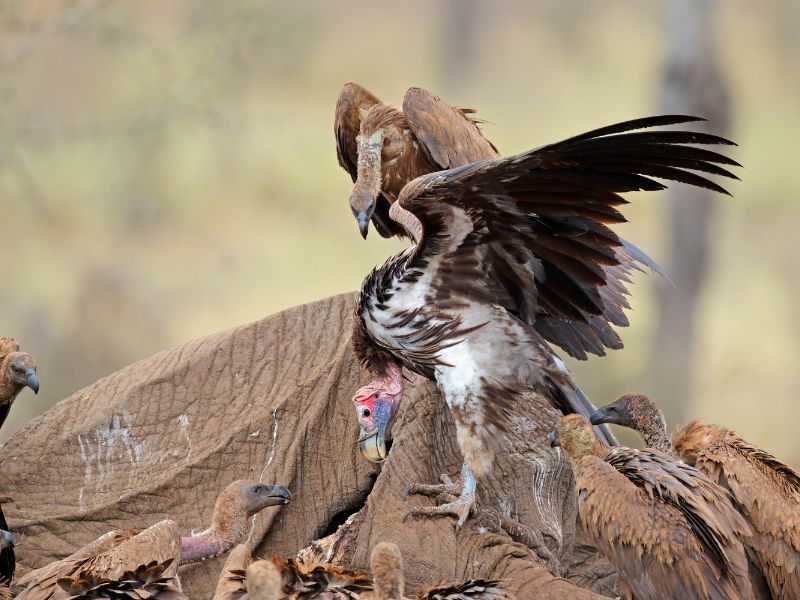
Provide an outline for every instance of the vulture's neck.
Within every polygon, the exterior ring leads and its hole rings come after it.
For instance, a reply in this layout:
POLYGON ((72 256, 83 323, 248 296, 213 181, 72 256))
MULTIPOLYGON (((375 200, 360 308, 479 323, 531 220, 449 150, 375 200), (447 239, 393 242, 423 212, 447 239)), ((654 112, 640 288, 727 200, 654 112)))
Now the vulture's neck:
POLYGON ((218 504, 215 509, 211 527, 195 535, 183 537, 181 539, 181 564, 193 563, 212 558, 228 551, 242 540, 247 524, 247 514, 237 507, 218 504))
POLYGON ((667 453, 672 453, 672 443, 667 432, 666 425, 662 415, 658 414, 653 416, 648 422, 637 427, 640 434, 646 447, 651 448, 667 453))

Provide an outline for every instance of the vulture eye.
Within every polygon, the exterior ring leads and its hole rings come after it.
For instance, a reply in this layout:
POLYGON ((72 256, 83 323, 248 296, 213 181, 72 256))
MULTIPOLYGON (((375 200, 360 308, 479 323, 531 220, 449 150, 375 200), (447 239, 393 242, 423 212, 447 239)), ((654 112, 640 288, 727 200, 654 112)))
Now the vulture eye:
POLYGON ((371 415, 371 412, 369 408, 363 408, 361 413, 362 415, 362 417, 367 418, 371 415))
POLYGON ((257 494, 261 492, 263 488, 261 486, 257 486, 253 488, 253 494, 257 494))

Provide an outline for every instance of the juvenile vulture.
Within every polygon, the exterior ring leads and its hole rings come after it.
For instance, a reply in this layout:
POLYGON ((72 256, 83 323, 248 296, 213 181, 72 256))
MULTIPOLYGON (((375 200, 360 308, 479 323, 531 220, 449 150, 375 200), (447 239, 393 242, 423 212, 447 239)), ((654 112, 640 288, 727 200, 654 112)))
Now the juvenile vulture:
POLYGON ((473 110, 450 106, 428 91, 411 87, 406 93, 401 108, 383 102, 357 83, 346 83, 337 100, 334 131, 339 164, 349 173, 355 185, 350 196, 350 205, 363 237, 367 236, 370 218, 383 238, 404 234, 403 230, 389 216, 389 205, 396 201, 406 183, 424 174, 460 166, 480 160, 499 157, 497 150, 480 132, 473 110))
MULTIPOLYGON (((355 394, 354 402, 361 429, 360 447, 366 458, 378 462, 387 458, 386 442, 403 393, 403 367, 434 380, 453 414, 464 462, 460 486, 444 486, 443 491, 461 493, 456 502, 415 511, 411 514, 455 514, 462 525, 475 501, 476 478, 488 472, 508 421, 523 393, 534 389, 564 413, 590 414, 595 409, 574 383, 563 362, 546 342, 554 343, 576 357, 621 345, 611 325, 624 319, 624 267, 620 253, 627 248, 609 226, 626 220, 616 208, 626 202, 619 193, 637 190, 660 190, 666 186, 651 178, 671 179, 725 193, 724 188, 693 171, 736 177, 717 164, 738 164, 721 154, 686 144, 732 144, 714 135, 681 131, 635 131, 644 128, 700 120, 684 116, 659 116, 620 123, 510 157, 479 162, 418 178, 405 186, 389 214, 410 233, 416 243, 367 275, 356 304, 353 343, 356 356, 374 379, 355 394)), ((607 430, 600 433, 609 444, 614 438, 607 430)))
POLYGON ((245 545, 239 545, 229 555, 222 570, 213 600, 260 600, 259 596, 250 596, 252 588, 274 587, 273 574, 277 573, 280 583, 281 594, 277 597, 295 600, 331 600, 358 599, 362 593, 372 589, 372 584, 368 574, 361 571, 345 569, 337 565, 322 563, 307 564, 295 560, 275 557, 253 561, 253 557, 245 545), (251 582, 249 578, 253 570, 264 577, 258 582, 251 582), (274 568, 268 568, 260 563, 270 563, 274 568))
POLYGON ((89 572, 82 573, 75 577, 65 577, 58 580, 58 584, 66 593, 65 600, 87 600, 94 599, 125 600, 137 599, 144 600, 189 600, 188 596, 182 593, 179 582, 175 575, 170 576, 165 574, 173 561, 169 560, 162 563, 154 561, 146 565, 142 565, 134 570, 124 572, 121 576, 110 579, 99 577, 89 572))
POLYGON ((0 428, 3 425, 14 401, 23 388, 29 387, 38 395, 39 385, 36 359, 31 355, 21 351, 14 339, 3 336, 0 340, 0 428))
MULTIPOLYGON (((391 543, 383 542, 375 546, 371 554, 371 565, 374 591, 370 594, 363 596, 364 600, 408 600, 404 593, 404 581, 402 556, 397 546, 391 543)), ((438 585, 422 591, 415 598, 419 600, 511 600, 509 596, 501 589, 499 582, 492 580, 483 580, 477 579, 459 583, 438 585)))
POLYGON ((749 599, 753 597, 748 574, 748 565, 741 539, 751 535, 748 525, 733 507, 728 493, 699 470, 655 449, 639 450, 623 447, 605 448, 598 441, 588 420, 581 415, 569 415, 561 418, 551 436, 551 445, 562 447, 571 460, 581 521, 597 547, 618 571, 624 598, 667 600, 749 599))
POLYGON ((157 577, 168 579, 175 577, 179 565, 201 561, 227 552, 241 540, 247 530, 250 517, 267 507, 287 504, 292 497, 286 487, 239 480, 229 485, 220 494, 215 504, 211 526, 195 535, 181 537, 177 524, 170 520, 164 520, 140 532, 113 530, 67 557, 30 572, 13 584, 20 593, 16 597, 22 600, 46 600, 50 598, 61 598, 65 592, 59 585, 59 580, 66 578, 103 584, 109 580, 123 582, 127 572, 139 572, 143 566, 146 572, 152 562, 167 565, 157 577))
POLYGON ((707 425, 696 420, 677 430, 670 441, 663 414, 651 399, 639 394, 627 394, 592 414, 592 423, 613 423, 631 428, 640 433, 646 445, 671 454, 698 468, 733 493, 735 505, 748 522, 754 534, 748 542, 755 556, 755 561, 765 579, 772 598, 786 600, 800 597, 800 474, 764 450, 748 442, 729 429, 715 425, 707 425))

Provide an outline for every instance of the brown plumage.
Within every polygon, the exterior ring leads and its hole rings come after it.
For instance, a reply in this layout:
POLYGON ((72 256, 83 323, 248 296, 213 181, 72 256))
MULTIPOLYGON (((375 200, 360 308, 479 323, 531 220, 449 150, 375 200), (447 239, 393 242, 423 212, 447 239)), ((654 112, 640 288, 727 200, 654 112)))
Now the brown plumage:
POLYGON ((570 457, 574 473, 581 521, 598 548, 618 570, 627 598, 646 598, 650 600, 695 599, 748 599, 753 597, 748 574, 748 563, 741 540, 751 535, 749 527, 732 505, 729 494, 699 470, 655 449, 642 450, 620 447, 606 449, 598 442, 587 419, 579 414, 560 418, 550 442, 561 446, 570 457))
POLYGON ((355 185, 350 197, 351 210, 358 221, 362 236, 366 237, 370 217, 383 238, 404 234, 403 230, 388 216, 389 205, 397 200, 404 185, 418 176, 499 156, 497 150, 481 133, 473 110, 450 106, 428 91, 411 87, 406 93, 401 108, 382 101, 358 84, 346 83, 337 101, 334 127, 339 164, 350 174, 355 185))
POLYGON ((58 584, 67 594, 64 600, 89 600, 93 599, 126 600, 133 598, 143 600, 188 600, 188 596, 182 593, 176 576, 166 574, 173 560, 168 560, 162 563, 154 562, 139 566, 136 570, 124 572, 121 576, 111 579, 98 577, 90 572, 83 572, 76 577, 66 577, 58 580, 58 584))
POLYGON ((339 600, 358 599, 360 594, 371 589, 372 585, 368 574, 357 570, 351 570, 328 563, 318 563, 308 564, 292 559, 285 559, 275 556, 254 561, 250 551, 242 544, 233 550, 226 561, 219 579, 213 600, 255 600, 248 595, 251 584, 248 578, 251 568, 261 562, 268 561, 275 567, 281 582, 281 599, 292 600, 339 600))
POLYGON ((195 535, 181 537, 177 524, 170 520, 164 520, 140 532, 115 530, 106 534, 67 557, 30 572, 14 583, 14 588, 20 592, 17 597, 24 600, 46 600, 57 596, 59 580, 65 578, 93 578, 92 581, 120 580, 127 571, 136 571, 154 561, 166 565, 162 576, 169 578, 177 574, 178 565, 204 560, 228 551, 243 538, 249 523, 250 517, 266 507, 287 504, 292 495, 283 487, 238 480, 226 487, 220 494, 215 505, 211 527, 195 535))
POLYGON ((36 359, 28 353, 20 351, 20 346, 11 338, 3 336, 0 340, 0 428, 5 421, 12 405, 17 396, 25 387, 29 387, 38 394, 39 384, 36 359))
POLYGON ((800 597, 800 474, 764 450, 748 442, 729 429, 716 425, 708 425, 696 420, 676 430, 670 441, 663 414, 651 399, 639 394, 627 394, 592 414, 592 422, 614 423, 634 429, 640 434, 647 445, 671 453, 703 471, 733 494, 736 506, 749 524, 754 533, 748 542, 755 555, 755 562, 766 580, 772 598, 786 600, 800 597))
MULTIPOLYGON (((378 544, 373 548, 370 559, 373 578, 373 592, 364 596, 364 600, 408 600, 404 594, 404 581, 402 557, 398 547, 393 543, 383 542, 378 544)), ((475 579, 460 583, 446 583, 427 588, 414 597, 418 600, 510 600, 510 598, 502 589, 498 581, 475 579)))
MULTIPOLYGON (((453 415, 463 456, 462 491, 458 501, 425 514, 455 514, 462 524, 474 503, 475 479, 489 470, 515 404, 531 391, 540 393, 562 412, 588 415, 594 410, 548 342, 579 358, 622 345, 612 326, 624 322, 626 267, 644 255, 616 235, 610 226, 626 221, 617 208, 625 203, 622 192, 664 189, 654 178, 674 180, 726 193, 723 188, 694 171, 736 177, 720 166, 737 162, 695 144, 732 144, 727 140, 701 132, 637 130, 699 120, 688 116, 658 116, 616 124, 509 157, 484 161, 423 176, 407 184, 389 214, 413 236, 416 243, 367 275, 357 302, 353 336, 355 354, 375 378, 353 398, 361 427, 361 448, 371 460, 385 460, 387 438, 403 392, 402 366, 435 381, 453 415)), ((609 431, 601 431, 606 442, 615 441, 609 431)))
POLYGON ((273 562, 262 560, 251 564, 246 570, 246 575, 247 591, 249 600, 280 600, 283 595, 283 580, 279 569, 273 562))

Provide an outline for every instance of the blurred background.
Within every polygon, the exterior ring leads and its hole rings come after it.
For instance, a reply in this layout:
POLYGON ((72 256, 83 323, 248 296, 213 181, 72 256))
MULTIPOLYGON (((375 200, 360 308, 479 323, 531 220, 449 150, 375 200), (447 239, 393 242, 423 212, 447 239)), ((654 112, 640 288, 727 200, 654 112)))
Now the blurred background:
POLYGON ((800 324, 796 303, 800 269, 797 253, 800 182, 796 145, 800 117, 800 3, 792 1, 659 2, 550 0, 360 2, 175 0, 168 2, 81 0, 8 0, 0 5, 0 335, 10 335, 39 358, 42 387, 38 397, 26 389, 17 400, 0 437, 5 440, 21 423, 96 379, 163 348, 262 317, 286 307, 357 288, 369 269, 402 246, 374 235, 362 241, 347 204, 351 178, 337 165, 332 127, 334 106, 343 82, 357 81, 385 100, 399 103, 410 85, 426 87, 453 104, 478 108, 486 134, 506 155, 618 121, 661 112, 687 112, 712 118, 709 129, 739 142, 728 154, 743 164, 740 182, 725 184, 735 197, 689 197, 678 183, 667 193, 634 196, 622 234, 662 263, 675 287, 651 275, 636 276, 630 328, 622 332, 627 348, 574 367, 579 382, 598 405, 634 389, 652 394, 667 410, 672 424, 697 417, 727 425, 799 466, 800 324))

